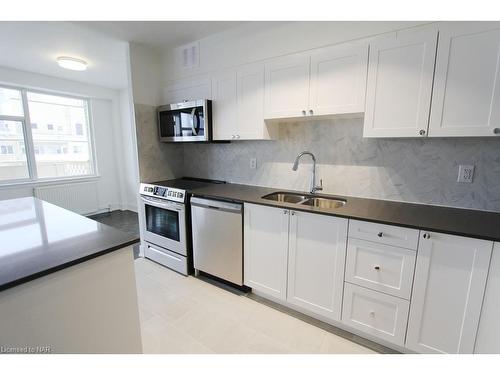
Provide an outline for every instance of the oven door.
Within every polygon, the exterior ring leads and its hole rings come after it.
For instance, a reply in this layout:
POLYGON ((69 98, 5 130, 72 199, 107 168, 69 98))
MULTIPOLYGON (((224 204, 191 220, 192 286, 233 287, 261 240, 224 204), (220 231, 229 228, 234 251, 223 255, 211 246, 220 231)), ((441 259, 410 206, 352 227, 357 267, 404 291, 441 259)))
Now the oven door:
POLYGON ((143 206, 144 222, 144 240, 151 243, 169 250, 187 257, 186 232, 186 227, 185 208, 184 204, 177 203, 151 197, 141 196, 143 206))
POLYGON ((206 141, 210 140, 209 118, 210 114, 207 100, 199 100, 197 101, 187 102, 162 106, 158 108, 158 121, 160 142, 189 142, 206 141))

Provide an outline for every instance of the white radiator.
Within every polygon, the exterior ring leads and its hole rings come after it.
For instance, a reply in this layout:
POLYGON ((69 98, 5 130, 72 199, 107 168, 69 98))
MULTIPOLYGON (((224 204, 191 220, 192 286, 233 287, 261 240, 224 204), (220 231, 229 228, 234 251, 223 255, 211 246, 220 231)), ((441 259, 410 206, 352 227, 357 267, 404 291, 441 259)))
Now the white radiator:
POLYGON ((93 213, 99 211, 97 182, 85 182, 83 183, 72 183, 61 185, 51 185, 34 188, 34 196, 48 202, 83 215, 93 213))

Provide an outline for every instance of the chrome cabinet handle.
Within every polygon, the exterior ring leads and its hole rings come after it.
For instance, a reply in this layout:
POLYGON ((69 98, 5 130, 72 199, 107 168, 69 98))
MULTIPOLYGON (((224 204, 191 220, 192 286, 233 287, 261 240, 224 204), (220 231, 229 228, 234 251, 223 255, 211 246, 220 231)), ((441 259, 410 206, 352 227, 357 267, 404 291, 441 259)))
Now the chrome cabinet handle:
POLYGON ((312 109, 310 109, 309 112, 310 115, 314 115, 312 114, 314 113, 312 109))
POLYGON ((376 235, 380 238, 383 237, 383 232, 380 232, 376 235))
POLYGON ((429 239, 430 238, 430 234, 428 233, 424 233, 423 236, 424 239, 429 239))
POLYGON ((285 215, 288 214, 288 210, 283 210, 283 212, 285 215))
POLYGON ((293 217, 295 215, 295 211, 292 211, 291 214, 293 217))
POLYGON ((373 310, 369 312, 369 315, 372 317, 376 316, 375 315, 375 310, 374 312, 373 310))
POLYGON ((378 266, 374 266, 375 271, 376 270, 380 270, 380 266, 376 265, 378 266))
POLYGON ((494 128, 493 131, 493 133, 497 135, 500 134, 500 128, 494 128))
POLYGON ((423 129, 422 128, 419 132, 419 136, 420 135, 422 136, 426 134, 426 131, 423 129))
POLYGON ((232 135, 232 139, 235 139, 235 135, 232 135))
POLYGON ((239 139, 240 139, 240 135, 236 135, 236 138, 239 139))
POLYGON ((306 115, 306 111, 304 110, 302 110, 302 115, 306 116, 304 115, 306 115))

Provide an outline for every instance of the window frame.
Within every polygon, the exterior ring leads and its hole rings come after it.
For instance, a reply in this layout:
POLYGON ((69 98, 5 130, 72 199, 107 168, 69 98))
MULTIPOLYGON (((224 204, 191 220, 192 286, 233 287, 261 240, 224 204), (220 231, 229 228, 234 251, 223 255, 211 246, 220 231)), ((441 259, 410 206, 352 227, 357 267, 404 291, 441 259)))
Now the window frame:
POLYGON ((67 181, 92 180, 100 177, 98 171, 96 147, 94 126, 92 117, 91 98, 84 96, 70 94, 47 90, 33 89, 26 87, 11 85, 0 83, 0 88, 12 89, 20 91, 24 116, 14 116, 0 115, 0 120, 13 121, 21 122, 23 131, 24 143, 26 154, 28 173, 28 177, 24 178, 5 180, 0 180, 0 187, 6 187, 16 185, 28 185, 40 183, 46 183, 62 181, 67 181), (39 178, 37 172, 36 160, 29 109, 28 98, 28 92, 39 94, 51 95, 86 101, 85 114, 88 126, 89 152, 90 162, 92 173, 78 176, 56 177, 39 178))

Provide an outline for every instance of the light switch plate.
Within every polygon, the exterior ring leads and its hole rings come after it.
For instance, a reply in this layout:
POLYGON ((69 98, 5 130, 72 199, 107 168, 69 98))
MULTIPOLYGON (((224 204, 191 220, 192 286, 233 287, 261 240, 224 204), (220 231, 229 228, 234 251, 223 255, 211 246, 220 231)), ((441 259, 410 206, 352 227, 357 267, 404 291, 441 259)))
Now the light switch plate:
POLYGON ((459 170, 458 175, 457 182, 469 183, 473 183, 474 169, 475 169, 474 165, 459 165, 459 170))

